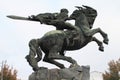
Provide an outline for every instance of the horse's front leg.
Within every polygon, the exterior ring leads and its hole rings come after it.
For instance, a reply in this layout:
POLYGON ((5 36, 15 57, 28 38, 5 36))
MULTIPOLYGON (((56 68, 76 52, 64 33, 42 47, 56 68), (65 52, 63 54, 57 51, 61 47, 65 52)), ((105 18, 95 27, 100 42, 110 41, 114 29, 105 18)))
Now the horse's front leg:
POLYGON ((109 38, 108 40, 108 35, 103 31, 99 28, 97 28, 92 30, 91 30, 86 33, 88 37, 89 36, 92 36, 97 33, 100 33, 104 39, 103 42, 106 44, 108 44, 109 38))
POLYGON ((99 48, 100 51, 104 51, 103 43, 100 41, 95 37, 93 37, 91 41, 94 41, 98 44, 99 48))

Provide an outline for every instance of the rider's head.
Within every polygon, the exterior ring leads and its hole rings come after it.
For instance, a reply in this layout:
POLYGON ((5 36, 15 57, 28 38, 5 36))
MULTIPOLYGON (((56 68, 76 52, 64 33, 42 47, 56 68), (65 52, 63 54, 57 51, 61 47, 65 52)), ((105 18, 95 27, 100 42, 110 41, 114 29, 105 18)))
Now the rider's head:
POLYGON ((64 8, 60 10, 60 13, 68 13, 69 11, 65 8, 64 8))

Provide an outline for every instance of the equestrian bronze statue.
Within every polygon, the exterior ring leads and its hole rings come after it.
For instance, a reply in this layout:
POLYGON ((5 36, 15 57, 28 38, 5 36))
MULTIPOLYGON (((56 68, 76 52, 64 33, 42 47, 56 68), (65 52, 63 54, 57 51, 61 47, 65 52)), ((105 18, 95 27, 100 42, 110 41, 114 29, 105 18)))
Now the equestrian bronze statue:
POLYGON ((38 63, 42 58, 42 52, 44 52, 45 56, 44 55, 43 61, 53 64, 59 67, 60 68, 65 68, 64 65, 54 60, 57 59, 64 60, 69 62, 72 64, 77 64, 77 62, 73 59, 70 57, 65 56, 65 51, 79 50, 80 49, 87 45, 89 42, 94 41, 98 44, 99 48, 100 51, 104 51, 103 43, 108 44, 109 39, 108 38, 107 34, 99 28, 93 29, 92 28, 97 15, 97 11, 94 9, 88 6, 84 6, 84 4, 82 7, 76 6, 77 9, 73 11, 73 12, 69 17, 68 14, 68 10, 64 8, 65 9, 61 9, 60 13, 47 13, 35 15, 30 16, 26 18, 27 17, 21 17, 12 15, 6 16, 13 19, 23 20, 34 21, 40 22, 42 24, 48 25, 52 25, 56 27, 56 30, 53 30, 46 33, 43 37, 36 39, 34 39, 30 40, 29 45, 29 49, 30 49, 29 53, 26 57, 27 60, 29 64, 30 64, 34 71, 38 70, 39 68, 38 63), (100 33, 103 38, 103 42, 99 40, 95 37, 93 37, 95 33, 100 33), (75 20, 75 24, 73 25, 65 21, 67 21, 68 20, 75 20))

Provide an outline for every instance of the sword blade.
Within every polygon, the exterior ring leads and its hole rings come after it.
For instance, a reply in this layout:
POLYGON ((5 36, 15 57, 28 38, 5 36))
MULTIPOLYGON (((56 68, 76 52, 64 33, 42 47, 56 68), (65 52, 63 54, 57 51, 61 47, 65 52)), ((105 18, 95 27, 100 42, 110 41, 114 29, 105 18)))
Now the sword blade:
POLYGON ((32 20, 26 17, 17 16, 13 15, 8 15, 7 17, 12 19, 21 20, 32 20))

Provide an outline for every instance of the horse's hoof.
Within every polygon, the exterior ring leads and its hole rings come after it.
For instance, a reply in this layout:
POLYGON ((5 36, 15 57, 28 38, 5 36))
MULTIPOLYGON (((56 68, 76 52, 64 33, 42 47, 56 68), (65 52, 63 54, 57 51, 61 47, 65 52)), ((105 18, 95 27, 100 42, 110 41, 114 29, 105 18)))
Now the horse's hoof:
POLYGON ((106 36, 103 41, 105 44, 108 44, 109 40, 107 36, 106 36))
POLYGON ((66 66, 62 65, 58 67, 60 67, 60 69, 65 69, 65 67, 66 66))
POLYGON ((110 40, 104 40, 102 41, 106 44, 108 44, 108 41, 110 40))
POLYGON ((99 50, 103 52, 104 52, 104 47, 99 47, 99 50))

